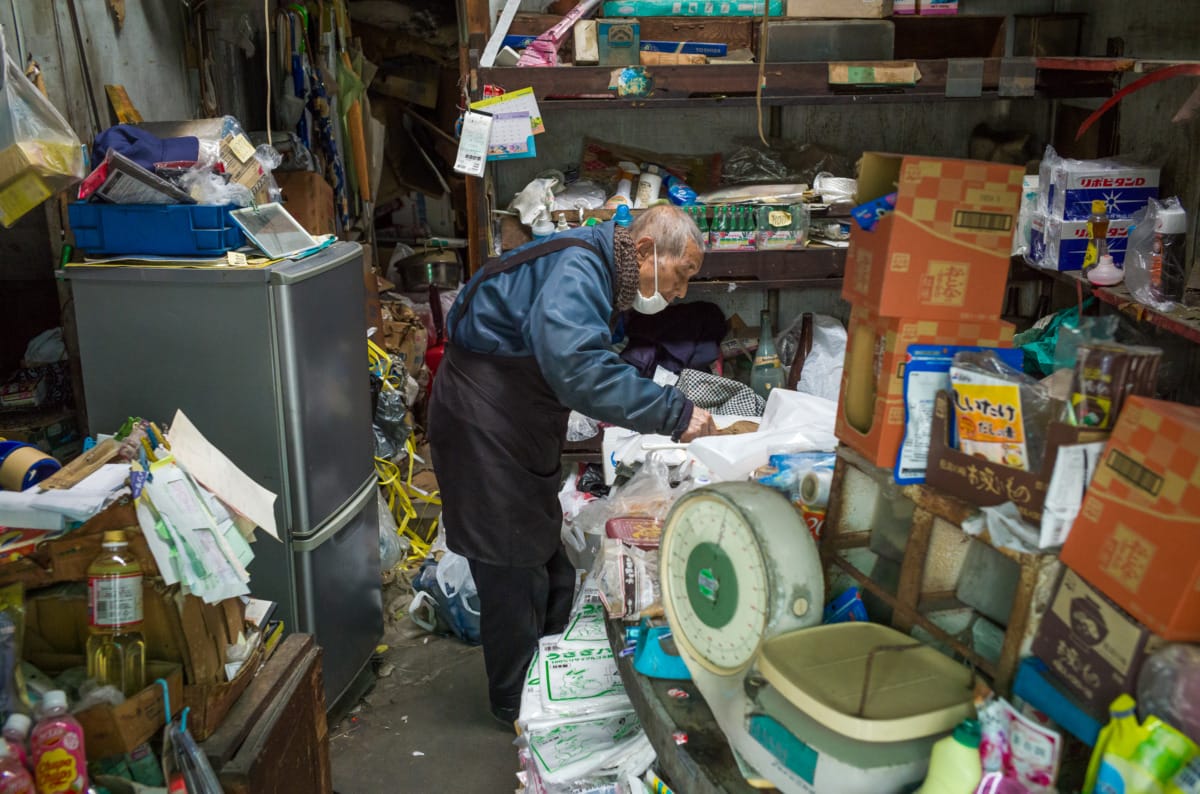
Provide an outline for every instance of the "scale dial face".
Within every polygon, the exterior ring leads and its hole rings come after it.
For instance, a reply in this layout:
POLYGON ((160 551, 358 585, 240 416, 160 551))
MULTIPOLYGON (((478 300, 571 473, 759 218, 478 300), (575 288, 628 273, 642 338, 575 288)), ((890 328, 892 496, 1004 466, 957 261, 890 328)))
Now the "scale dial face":
POLYGON ((725 675, 740 671, 753 660, 762 639, 768 616, 769 578, 756 534, 744 513, 723 497, 709 492, 687 497, 676 506, 665 529, 662 553, 664 604, 675 638, 689 655, 711 672, 725 675))

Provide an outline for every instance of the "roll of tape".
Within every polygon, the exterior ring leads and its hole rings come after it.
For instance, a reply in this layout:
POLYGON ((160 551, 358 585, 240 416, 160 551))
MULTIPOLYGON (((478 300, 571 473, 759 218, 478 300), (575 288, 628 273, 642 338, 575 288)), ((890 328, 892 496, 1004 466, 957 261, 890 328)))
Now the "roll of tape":
POLYGON ((0 488, 12 491, 22 491, 50 476, 62 467, 57 460, 33 446, 16 442, 2 442, 0 446, 0 488))
POLYGON ((801 481, 800 488, 800 499, 803 504, 810 507, 825 508, 828 504, 833 474, 832 470, 823 469, 819 470, 811 470, 805 474, 801 481))

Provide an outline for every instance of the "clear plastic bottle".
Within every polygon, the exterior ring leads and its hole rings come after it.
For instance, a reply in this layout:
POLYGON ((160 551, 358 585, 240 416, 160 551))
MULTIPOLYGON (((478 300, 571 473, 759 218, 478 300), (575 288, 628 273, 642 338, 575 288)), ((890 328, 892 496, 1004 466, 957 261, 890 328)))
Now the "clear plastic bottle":
POLYGON ((145 686, 145 641, 140 630, 143 618, 142 589, 143 578, 140 566, 129 550, 124 532, 118 530, 104 532, 101 554, 88 567, 89 610, 89 635, 86 646, 88 677, 104 685, 112 685, 128 696, 134 695, 145 686))
POLYGON ((2 729, 3 739, 7 742, 12 754, 16 757, 23 767, 30 768, 29 760, 26 746, 32 722, 29 716, 18 712, 15 712, 9 716, 2 729))
POLYGON ((6 742, 0 739, 0 794, 35 794, 35 788, 33 780, 28 770, 15 753, 14 749, 6 742))
POLYGON ((41 716, 33 730, 31 738, 31 750, 37 794, 81 794, 88 788, 88 780, 83 729, 77 720, 69 714, 66 694, 60 690, 51 690, 43 699, 41 716))
POLYGON ((784 372, 774 344, 769 311, 763 310, 760 316, 760 338, 752 369, 750 387, 761 397, 767 399, 771 390, 784 386, 784 372))

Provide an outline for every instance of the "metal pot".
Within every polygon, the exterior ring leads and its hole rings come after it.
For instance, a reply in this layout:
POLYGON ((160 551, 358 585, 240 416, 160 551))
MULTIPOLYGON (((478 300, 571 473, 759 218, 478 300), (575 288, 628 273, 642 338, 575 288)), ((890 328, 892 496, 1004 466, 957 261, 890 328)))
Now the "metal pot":
POLYGON ((398 262, 394 265, 404 292, 418 292, 427 290, 431 285, 443 290, 452 290, 458 287, 461 279, 462 269, 455 251, 444 250, 421 252, 398 262))

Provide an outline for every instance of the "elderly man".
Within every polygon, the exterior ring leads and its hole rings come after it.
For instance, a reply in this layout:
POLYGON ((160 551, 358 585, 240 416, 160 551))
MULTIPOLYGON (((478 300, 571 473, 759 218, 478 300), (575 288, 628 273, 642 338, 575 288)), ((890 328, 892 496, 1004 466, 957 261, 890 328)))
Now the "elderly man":
POLYGON ((702 237, 695 223, 678 208, 657 205, 639 216, 629 228, 607 223, 556 234, 490 261, 464 286, 447 319, 450 344, 435 379, 429 414, 429 438, 444 505, 445 536, 449 547, 469 560, 481 604, 481 634, 492 714, 509 724, 517 717, 525 674, 540 637, 565 629, 574 593, 575 573, 561 545, 562 512, 556 495, 561 483, 561 450, 570 409, 615 425, 686 441, 714 432, 711 415, 675 390, 641 377, 611 350, 611 330, 618 314, 626 309, 653 314, 686 294, 688 279, 698 273, 703 257, 702 237))

